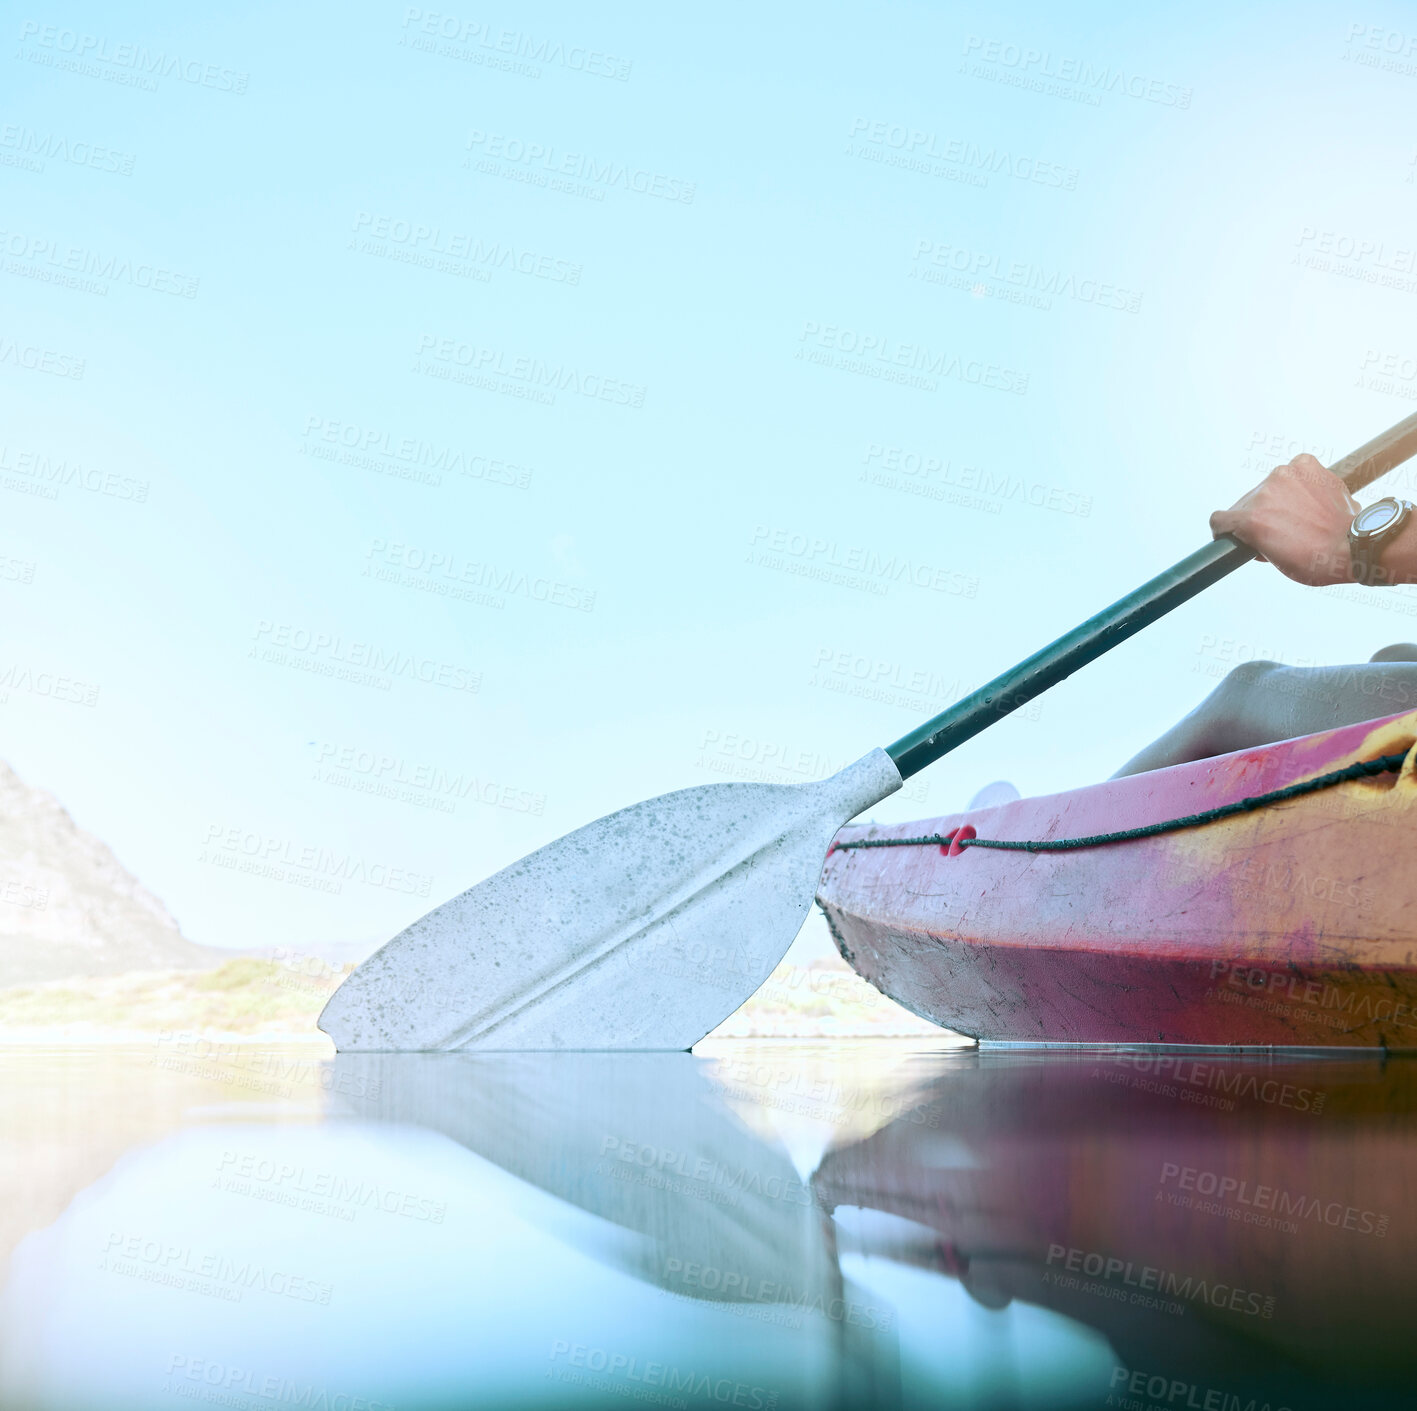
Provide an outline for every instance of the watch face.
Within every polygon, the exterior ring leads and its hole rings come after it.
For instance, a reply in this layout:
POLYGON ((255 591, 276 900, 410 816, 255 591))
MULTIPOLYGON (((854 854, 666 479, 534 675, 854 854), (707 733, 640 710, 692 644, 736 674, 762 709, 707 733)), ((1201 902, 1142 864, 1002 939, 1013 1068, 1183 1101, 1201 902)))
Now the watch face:
POLYGON ((1352 528, 1355 533, 1364 534, 1373 534, 1388 526, 1400 513, 1400 506, 1393 499, 1385 499, 1376 502, 1360 511, 1353 521, 1352 528))

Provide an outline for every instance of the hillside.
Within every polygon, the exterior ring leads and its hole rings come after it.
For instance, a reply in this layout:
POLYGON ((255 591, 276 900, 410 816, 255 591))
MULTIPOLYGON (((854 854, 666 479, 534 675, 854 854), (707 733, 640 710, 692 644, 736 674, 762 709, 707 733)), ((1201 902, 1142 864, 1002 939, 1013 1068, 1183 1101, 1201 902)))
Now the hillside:
POLYGON ((79 828, 52 795, 24 783, 8 766, 0 762, 0 987, 88 976, 103 976, 135 971, 206 969, 230 958, 230 953, 187 942, 166 907, 125 869, 105 844, 79 828))

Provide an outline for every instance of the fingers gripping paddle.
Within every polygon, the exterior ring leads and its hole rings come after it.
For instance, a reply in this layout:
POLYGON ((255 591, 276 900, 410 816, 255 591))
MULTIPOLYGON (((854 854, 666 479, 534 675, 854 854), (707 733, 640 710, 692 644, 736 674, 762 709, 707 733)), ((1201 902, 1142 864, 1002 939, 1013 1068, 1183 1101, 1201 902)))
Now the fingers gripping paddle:
MULTIPOLYGON (((432 911, 387 943, 344 981, 317 1021, 340 1050, 571 1049, 677 1049, 689 1047, 729 1015, 765 981, 797 934, 813 900, 826 850, 840 825, 895 791, 916 772, 1251 559, 1254 553, 1232 539, 1215 540, 889 747, 874 751, 825 781, 797 787, 722 783, 667 794, 600 819, 534 852, 432 911)), ((1416 413, 1331 468, 1354 492, 1417 452, 1416 413)))

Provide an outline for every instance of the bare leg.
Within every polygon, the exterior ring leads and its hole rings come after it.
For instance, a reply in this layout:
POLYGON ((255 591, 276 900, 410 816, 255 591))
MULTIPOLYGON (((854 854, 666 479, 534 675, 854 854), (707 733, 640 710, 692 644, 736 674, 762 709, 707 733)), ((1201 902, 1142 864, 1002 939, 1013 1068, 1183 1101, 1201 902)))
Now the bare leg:
POLYGON ((1248 662, 1232 671, 1210 696, 1173 727, 1129 761, 1112 777, 1121 777, 1410 710, 1417 709, 1417 644, 1402 643, 1383 648, 1366 664, 1316 668, 1296 668, 1265 661, 1248 662))

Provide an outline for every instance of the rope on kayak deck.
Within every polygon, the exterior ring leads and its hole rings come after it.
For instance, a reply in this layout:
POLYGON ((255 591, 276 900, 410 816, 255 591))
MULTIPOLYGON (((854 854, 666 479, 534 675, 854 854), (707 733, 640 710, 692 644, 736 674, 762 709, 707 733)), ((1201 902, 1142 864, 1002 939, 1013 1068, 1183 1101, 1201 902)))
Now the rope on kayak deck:
POLYGON ((1407 755, 1406 751, 1356 763, 1331 773, 1194 814, 1140 827, 1084 837, 1052 840, 1001 840, 967 836, 956 840, 956 833, 908 838, 864 839, 834 844, 830 851, 927 845, 952 846, 961 849, 971 847, 1033 852, 1070 850, 1139 839, 1199 826, 1328 788, 1344 782, 1400 770, 1407 755))

